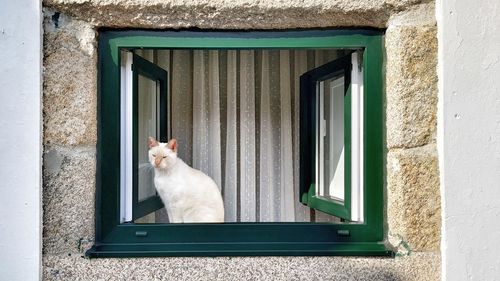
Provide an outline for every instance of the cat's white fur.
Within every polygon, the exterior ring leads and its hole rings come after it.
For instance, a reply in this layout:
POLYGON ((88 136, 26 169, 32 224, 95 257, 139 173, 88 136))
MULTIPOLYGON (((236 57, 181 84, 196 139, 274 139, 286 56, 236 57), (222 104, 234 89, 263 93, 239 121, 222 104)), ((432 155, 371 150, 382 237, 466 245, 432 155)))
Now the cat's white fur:
POLYGON ((224 222, 224 209, 222 197, 216 183, 208 176, 202 172, 189 166, 177 156, 177 142, 174 138, 167 143, 161 143, 150 137, 149 140, 149 160, 155 170, 154 183, 157 191, 163 201, 169 217, 169 221, 173 223, 204 222, 224 222))

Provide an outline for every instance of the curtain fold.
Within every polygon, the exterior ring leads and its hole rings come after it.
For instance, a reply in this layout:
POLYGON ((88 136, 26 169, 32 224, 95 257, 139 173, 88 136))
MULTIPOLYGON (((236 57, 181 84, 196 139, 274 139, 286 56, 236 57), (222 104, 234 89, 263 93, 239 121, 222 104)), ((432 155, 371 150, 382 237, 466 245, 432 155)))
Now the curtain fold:
POLYGON ((237 52, 233 50, 227 52, 227 82, 226 95, 227 99, 226 112, 226 138, 225 161, 225 178, 224 183, 223 196, 225 211, 225 220, 228 221, 233 222, 238 220, 238 214, 237 209, 239 185, 238 182, 238 137, 237 114, 238 110, 237 105, 237 93, 238 89, 237 85, 238 81, 237 60, 237 52))
POLYGON ((279 192, 279 179, 277 179, 273 169, 275 162, 273 140, 274 136, 273 131, 271 111, 271 81, 269 67, 269 51, 264 50, 261 54, 261 67, 260 72, 261 76, 260 97, 260 152, 260 159, 259 196, 259 216, 260 221, 268 222, 276 220, 275 203, 277 203, 275 194, 279 192))
MULTIPOLYGON (((293 99, 294 103, 293 118, 293 160, 294 186, 294 199, 298 202, 300 194, 299 186, 300 172, 299 166, 300 160, 299 158, 300 154, 300 137, 299 133, 300 119, 300 76, 309 70, 308 63, 308 56, 307 51, 299 51, 295 50, 292 57, 294 61, 293 66, 293 82, 290 82, 294 85, 293 90, 293 99)), ((310 209, 301 204, 294 204, 295 216, 295 221, 300 222, 309 222, 311 219, 311 214, 310 209)))
POLYGON ((239 201, 240 215, 239 220, 243 222, 251 222, 256 221, 256 163, 255 132, 256 128, 255 123, 255 77, 254 51, 240 51, 240 67, 239 71, 240 75, 239 95, 240 105, 239 103, 240 115, 240 155, 239 159, 240 169, 240 192, 239 201))
POLYGON ((281 126, 280 145, 280 174, 281 178, 280 185, 281 188, 280 197, 281 206, 280 211, 280 221, 295 221, 295 212, 294 207, 297 202, 298 205, 298 197, 294 196, 293 148, 292 145, 292 109, 291 104, 292 100, 291 83, 291 76, 290 53, 288 50, 281 50, 279 55, 280 66, 279 71, 280 75, 279 79, 280 91, 280 122, 281 126))
POLYGON ((193 94, 193 124, 193 166, 211 176, 220 188, 222 183, 221 174, 221 156, 220 111, 219 88, 219 74, 218 51, 208 51, 208 52, 196 50, 193 55, 193 94))
POLYGON ((178 156, 191 166, 193 163, 193 78, 193 52, 189 50, 174 50, 170 51, 171 68, 167 70, 170 76, 169 82, 169 91, 171 98, 171 105, 170 109, 171 115, 171 137, 178 139, 178 156))

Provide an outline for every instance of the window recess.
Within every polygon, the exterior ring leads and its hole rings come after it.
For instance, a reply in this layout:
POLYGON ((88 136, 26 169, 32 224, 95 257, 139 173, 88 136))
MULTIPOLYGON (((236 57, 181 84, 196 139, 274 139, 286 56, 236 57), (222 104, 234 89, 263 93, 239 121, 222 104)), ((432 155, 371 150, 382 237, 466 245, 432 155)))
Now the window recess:
POLYGON ((98 139, 97 146, 96 203, 96 243, 86 254, 91 257, 289 255, 356 255, 389 256, 393 253, 386 245, 383 192, 384 145, 383 120, 382 32, 361 30, 286 31, 273 32, 104 31, 99 36, 98 139), (152 171, 147 168, 147 136, 154 136, 164 142, 173 136, 178 140, 181 159, 208 174, 221 186, 226 210, 226 222, 219 224, 168 224, 168 218, 152 184, 152 171))

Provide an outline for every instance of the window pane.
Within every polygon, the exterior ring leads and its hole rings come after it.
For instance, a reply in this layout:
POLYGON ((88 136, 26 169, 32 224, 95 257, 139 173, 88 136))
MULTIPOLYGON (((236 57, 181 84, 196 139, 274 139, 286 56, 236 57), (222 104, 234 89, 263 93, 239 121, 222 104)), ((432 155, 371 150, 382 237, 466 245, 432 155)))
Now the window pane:
POLYGON ((330 79, 318 82, 318 88, 320 105, 319 116, 320 121, 319 148, 319 181, 318 196, 325 197, 341 201, 344 201, 344 170, 345 166, 344 157, 344 76, 338 76, 330 79))
POLYGON ((165 208, 161 208, 142 217, 138 218, 134 220, 134 223, 146 224, 151 223, 168 223, 169 221, 167 212, 165 208))
POLYGON ((159 90, 156 81, 150 79, 139 74, 138 79, 138 132, 137 136, 138 146, 138 174, 138 196, 139 202, 144 200, 156 194, 153 180, 154 174, 154 170, 149 162, 148 155, 148 137, 151 136, 157 139, 159 135, 159 90))

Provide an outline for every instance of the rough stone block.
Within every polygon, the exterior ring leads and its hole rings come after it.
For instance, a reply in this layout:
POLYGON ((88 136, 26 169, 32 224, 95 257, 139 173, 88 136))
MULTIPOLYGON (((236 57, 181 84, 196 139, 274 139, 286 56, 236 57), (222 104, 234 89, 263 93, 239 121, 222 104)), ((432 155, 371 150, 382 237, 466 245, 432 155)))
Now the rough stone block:
POLYGON ((436 25, 418 26, 396 25, 388 28, 386 35, 386 45, 387 59, 386 66, 387 76, 386 91, 387 115, 386 119, 387 147, 392 148, 409 148, 427 144, 435 140, 436 130, 437 94, 437 48, 436 25))
POLYGON ((388 201, 387 210, 389 229, 389 234, 394 237, 399 238, 402 246, 408 251, 428 251, 439 250, 440 238, 441 211, 440 204, 439 175, 437 153, 435 143, 422 147, 407 149, 396 149, 389 152, 387 156, 387 195, 388 201))
POLYGON ((52 147, 46 149, 44 156, 43 183, 43 254, 63 254, 82 253, 90 244, 93 240, 94 234, 94 220, 95 170, 96 166, 95 159, 95 147, 52 147))
POLYGON ((97 88, 96 39, 95 32, 87 23, 73 20, 61 14, 52 12, 46 10, 44 22, 44 78, 43 93, 44 144, 69 144, 73 145, 86 144, 95 144, 97 132, 97 114, 96 116, 97 102, 96 92, 97 88))
POLYGON ((142 258, 114 259, 85 259, 78 256, 43 256, 43 280, 184 280, 332 280, 381 281, 429 281, 440 280, 440 257, 438 253, 416 253, 411 256, 393 259, 389 258, 384 259, 337 257, 244 257, 232 258, 228 257, 208 258, 142 258))
POLYGON ((343 0, 328 1, 320 0, 297 0, 281 1, 265 0, 261 1, 241 0, 215 0, 179 1, 167 0, 110 0, 106 1, 90 0, 86 1, 76 0, 45 0, 44 5, 58 10, 74 17, 91 23, 96 26, 128 27, 161 29, 170 28, 190 28, 195 27, 209 29, 273 29, 296 28, 341 27, 361 26, 366 27, 386 27, 386 23, 390 14, 403 10, 424 0, 406 0, 402 1, 394 0, 359 1, 343 0))

